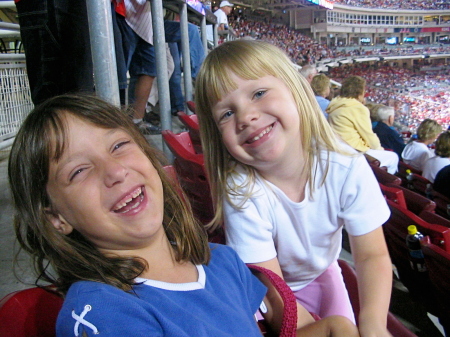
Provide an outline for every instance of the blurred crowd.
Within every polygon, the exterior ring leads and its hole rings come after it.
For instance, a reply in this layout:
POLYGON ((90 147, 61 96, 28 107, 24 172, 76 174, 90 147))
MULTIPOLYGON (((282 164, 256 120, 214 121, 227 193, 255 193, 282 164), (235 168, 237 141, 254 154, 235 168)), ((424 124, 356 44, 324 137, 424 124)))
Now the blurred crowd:
POLYGON ((436 1, 432 0, 411 0, 407 1, 385 0, 333 0, 334 3, 356 7, 374 8, 385 9, 397 9, 420 10, 441 10, 450 9, 450 3, 445 0, 440 0, 436 1))
POLYGON ((422 120, 426 118, 434 119, 446 129, 450 124, 450 75, 448 71, 423 72, 416 72, 412 70, 395 67, 379 62, 381 63, 373 65, 361 64, 349 65, 333 68, 328 75, 337 82, 341 82, 347 77, 353 75, 357 75, 366 79, 368 84, 366 96, 366 101, 371 102, 394 106, 397 113, 396 120, 400 125, 400 129, 414 132, 422 120))

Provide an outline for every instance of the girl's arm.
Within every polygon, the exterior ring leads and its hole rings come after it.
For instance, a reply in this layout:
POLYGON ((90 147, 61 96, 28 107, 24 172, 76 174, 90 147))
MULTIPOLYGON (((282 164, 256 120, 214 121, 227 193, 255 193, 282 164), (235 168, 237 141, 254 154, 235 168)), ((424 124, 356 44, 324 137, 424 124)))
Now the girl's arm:
MULTIPOLYGON (((359 337, 358 328, 347 318, 340 316, 332 316, 316 321, 315 321, 306 309, 297 302, 297 328, 296 337, 359 337)), ((259 279, 267 286, 268 291, 264 299, 267 308, 267 312, 262 314, 269 325, 277 333, 280 331, 284 306, 283 300, 277 290, 264 277, 259 279)), ((273 271, 282 277, 280 268, 277 259, 275 258, 268 261, 256 264, 257 265, 273 271)))
POLYGON ((382 230, 382 226, 366 234, 359 236, 350 236, 350 242, 355 264, 358 282, 358 291, 361 305, 361 309, 359 315, 359 331, 362 337, 378 337, 391 336, 387 329, 387 318, 389 307, 392 284, 392 266, 382 230))
MULTIPOLYGON (((273 300, 277 298, 277 294, 271 294, 269 291, 266 296, 269 303, 278 303, 277 308, 279 309, 273 311, 269 310, 268 313, 269 313, 268 317, 264 316, 268 321, 270 325, 276 328, 277 324, 281 324, 281 319, 278 317, 271 317, 272 313, 282 313, 283 304, 280 296, 278 295, 279 300, 273 300)), ((299 328, 314 322, 314 320, 310 313, 301 305, 297 301, 297 328, 299 328)), ((263 267, 272 271, 282 278, 283 278, 281 268, 279 264, 278 259, 276 257, 272 259, 264 262, 259 263, 255 263, 255 265, 263 267)))

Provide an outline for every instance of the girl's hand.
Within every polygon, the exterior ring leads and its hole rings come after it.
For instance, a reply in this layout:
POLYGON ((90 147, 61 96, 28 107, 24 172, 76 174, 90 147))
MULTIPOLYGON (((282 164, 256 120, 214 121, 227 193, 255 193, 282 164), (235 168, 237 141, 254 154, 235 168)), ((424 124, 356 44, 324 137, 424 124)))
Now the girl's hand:
POLYGON ((360 335, 357 328, 348 318, 341 316, 330 316, 320 320, 303 327, 297 330, 296 337, 319 337, 359 337, 360 335))

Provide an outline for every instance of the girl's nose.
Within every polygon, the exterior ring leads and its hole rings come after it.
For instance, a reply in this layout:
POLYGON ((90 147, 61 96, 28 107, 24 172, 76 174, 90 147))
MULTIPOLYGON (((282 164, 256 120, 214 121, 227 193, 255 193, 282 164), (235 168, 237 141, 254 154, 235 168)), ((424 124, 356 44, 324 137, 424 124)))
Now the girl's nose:
POLYGON ((114 160, 111 160, 105 163, 104 172, 104 178, 105 184, 107 187, 111 187, 124 181, 125 177, 126 177, 128 172, 127 168, 122 165, 121 163, 114 160))
POLYGON ((260 115, 259 111, 255 108, 250 106, 247 106, 243 108, 237 113, 237 120, 239 130, 243 130, 247 127, 253 122, 257 121, 260 115))

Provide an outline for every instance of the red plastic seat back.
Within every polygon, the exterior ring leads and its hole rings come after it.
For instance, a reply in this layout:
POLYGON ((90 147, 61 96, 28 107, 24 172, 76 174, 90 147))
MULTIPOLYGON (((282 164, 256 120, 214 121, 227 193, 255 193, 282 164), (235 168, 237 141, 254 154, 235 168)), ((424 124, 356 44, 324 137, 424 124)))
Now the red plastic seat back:
POLYGON ((445 218, 450 219, 449 208, 450 203, 450 199, 445 196, 437 191, 433 191, 432 194, 433 200, 436 204, 436 208, 435 212, 441 216, 445 218))
POLYGON ((429 223, 433 224, 437 224, 446 227, 450 228, 450 220, 443 217, 433 212, 431 212, 424 210, 426 211, 422 211, 419 215, 420 218, 429 223))
POLYGON ((407 208, 407 206, 403 192, 401 189, 400 190, 396 184, 395 187, 391 186, 387 186, 380 183, 380 187, 382 192, 386 199, 388 199, 396 203, 400 206, 404 208, 407 208))
MULTIPOLYGON (((430 223, 424 220, 410 211, 402 208, 389 200, 387 200, 391 212, 391 216, 390 218, 383 227, 386 228, 393 228, 397 233, 401 233, 404 238, 406 238, 407 232, 407 227, 410 225, 415 225, 422 234, 430 237, 431 242, 447 252, 450 253, 450 228, 438 224, 430 223)), ((406 244, 404 244, 405 248, 406 244)))
POLYGON ((402 181, 402 186, 406 187, 407 185, 407 180, 406 178, 407 174, 406 170, 410 169, 411 173, 415 173, 420 175, 423 173, 420 171, 415 169, 411 166, 407 164, 402 161, 399 161, 398 168, 398 172, 395 174, 400 177, 402 181))
MULTIPOLYGON (((204 164, 203 154, 199 154, 195 153, 188 131, 176 134, 169 130, 163 130, 162 135, 164 140, 175 157, 174 165, 180 184, 190 203, 195 217, 204 225, 208 224, 214 217, 214 211, 210 188, 206 175, 204 164)), ((222 230, 214 233, 210 233, 210 241, 224 243, 224 235, 222 230)))
POLYGON ((414 214, 419 215, 423 211, 434 212, 436 206, 435 202, 419 194, 404 187, 392 184, 387 184, 388 187, 394 187, 402 190, 407 207, 407 209, 414 213, 414 214))
POLYGON ((196 112, 196 106, 194 101, 187 101, 186 103, 190 111, 195 114, 196 112))
POLYGON ((424 240, 422 243, 422 250, 424 254, 429 278, 431 282, 433 290, 435 293, 437 301, 436 315, 439 317, 440 321, 447 333, 450 332, 450 258, 450 254, 444 251, 435 245, 429 242, 429 240, 424 240))
POLYGON ((52 337, 56 336, 55 326, 57 317, 63 303, 63 299, 55 293, 46 290, 42 288, 35 287, 28 289, 14 292, 4 297, 0 302, 0 336, 5 337, 32 337, 36 336, 43 337, 52 337))
POLYGON ((188 115, 183 112, 178 112, 178 116, 180 120, 188 130, 192 143, 196 153, 202 153, 202 147, 200 137, 200 133, 199 128, 198 119, 197 115, 193 114, 194 115, 188 115))
POLYGON ((369 165, 373 165, 377 167, 380 167, 381 164, 379 160, 374 157, 371 156, 366 153, 364 155, 366 159, 369 164, 369 165))
POLYGON ((372 165, 370 165, 375 176, 378 182, 382 184, 386 185, 390 184, 401 185, 401 181, 402 182, 400 178, 394 175, 379 167, 372 165))

